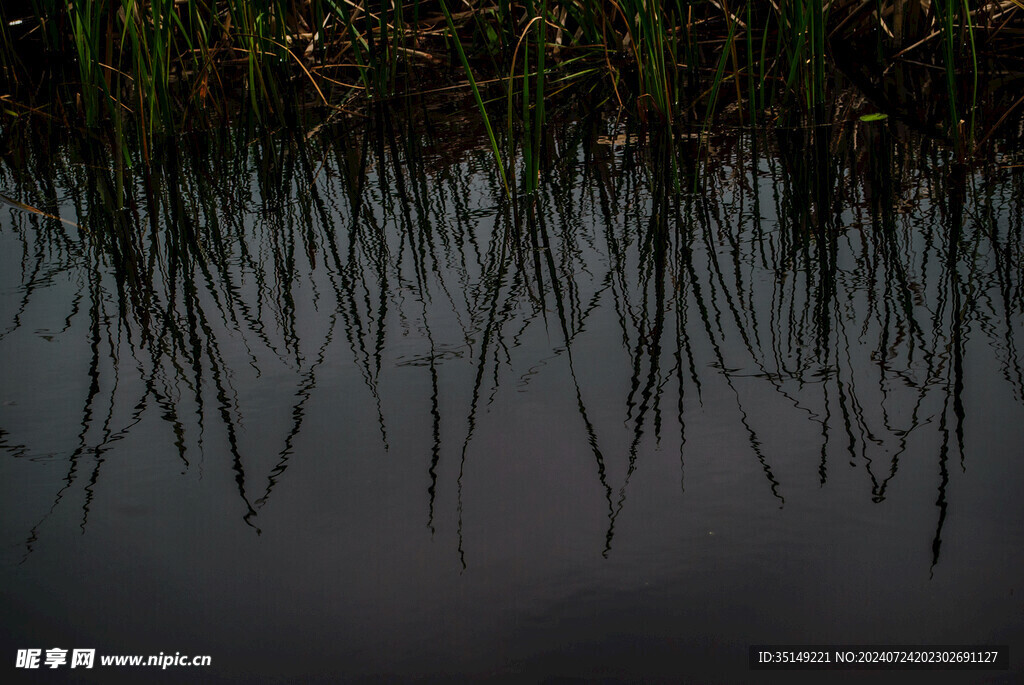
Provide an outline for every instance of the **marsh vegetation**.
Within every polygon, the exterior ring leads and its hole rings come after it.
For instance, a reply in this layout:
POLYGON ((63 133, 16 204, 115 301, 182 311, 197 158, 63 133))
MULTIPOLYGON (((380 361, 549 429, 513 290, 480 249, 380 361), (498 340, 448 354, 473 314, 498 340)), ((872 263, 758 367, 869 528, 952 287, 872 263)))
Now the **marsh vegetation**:
POLYGON ((750 125, 821 121, 853 84, 872 101, 859 115, 896 114, 950 139, 964 156, 976 150, 1016 106, 1024 64, 1024 8, 1018 0, 831 0, 789 0, 780 3, 745 0, 475 0, 359 0, 119 0, 20 0, 0 7, 5 117, 37 114, 90 125, 128 120, 144 139, 242 116, 274 122, 302 120, 306 108, 364 116, 367 104, 430 93, 462 94, 475 100, 504 174, 513 155, 522 154, 528 178, 534 178, 550 109, 561 104, 607 106, 654 124, 705 125, 715 121, 750 125))

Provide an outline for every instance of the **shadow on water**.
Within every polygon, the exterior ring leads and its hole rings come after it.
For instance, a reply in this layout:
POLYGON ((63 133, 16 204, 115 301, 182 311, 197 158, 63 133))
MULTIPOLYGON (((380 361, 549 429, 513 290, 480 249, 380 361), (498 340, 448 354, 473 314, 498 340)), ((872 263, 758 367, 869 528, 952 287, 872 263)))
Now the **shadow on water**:
POLYGON ((948 147, 883 122, 784 129, 775 134, 739 132, 651 139, 598 117, 562 124, 535 192, 510 200, 493 172, 488 149, 426 112, 379 112, 363 128, 328 124, 308 134, 230 130, 168 141, 150 151, 151 164, 129 167, 100 140, 44 137, 0 163, 0 187, 9 204, 1 225, 6 264, 0 348, 24 368, 5 381, 0 448, 13 458, 62 464, 63 474, 42 517, 25 533, 23 560, 33 552, 54 513, 77 502, 79 527, 85 532, 111 451, 130 437, 170 442, 181 474, 231 471, 233 514, 257 533, 277 490, 300 461, 316 458, 307 417, 339 401, 338 421, 375 423, 376 456, 408 469, 410 454, 424 475, 423 522, 431 535, 454 533, 454 550, 464 570, 472 561, 465 496, 474 464, 500 445, 531 438, 505 433, 498 414, 528 396, 586 446, 593 487, 601 494, 605 557, 615 551, 617 522, 629 503, 633 479, 662 448, 678 455, 678 488, 683 491, 692 430, 725 435, 746 454, 734 466, 760 473, 765 504, 783 508, 809 473, 822 488, 846 465, 860 474, 864 497, 883 503, 907 459, 929 459, 937 481, 930 565, 938 564, 956 476, 971 459, 965 396, 971 389, 973 356, 995 356, 999 378, 1017 403, 1024 402, 1024 381, 1016 341, 1022 325, 1024 174, 999 153, 978 168, 960 167, 948 147), (34 370, 55 363, 38 339, 69 349, 61 401, 27 397, 34 370), (26 429, 21 416, 50 412, 52 424, 26 429))

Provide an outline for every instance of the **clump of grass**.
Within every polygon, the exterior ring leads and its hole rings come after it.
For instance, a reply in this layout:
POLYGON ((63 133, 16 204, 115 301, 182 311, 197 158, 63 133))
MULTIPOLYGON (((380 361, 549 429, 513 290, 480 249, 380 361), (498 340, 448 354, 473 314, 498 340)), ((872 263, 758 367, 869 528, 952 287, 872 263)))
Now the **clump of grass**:
MULTIPOLYGON (((287 117, 297 102, 351 110, 363 103, 464 86, 482 112, 496 159, 502 159, 500 136, 487 112, 488 97, 507 98, 508 132, 520 132, 526 188, 539 177, 543 131, 551 96, 568 88, 605 92, 609 101, 649 123, 708 123, 728 115, 750 124, 816 111, 833 99, 831 54, 835 47, 873 57, 881 72, 901 60, 938 67, 944 73, 948 132, 966 151, 976 137, 979 78, 988 63, 1001 60, 1003 74, 1024 64, 1024 5, 1017 0, 995 0, 975 5, 964 0, 794 0, 764 3, 751 0, 479 0, 457 4, 450 0, 178 0, 23 0, 0 5, 0 79, 6 98, 93 126, 119 118, 131 119, 147 137, 245 114, 263 119, 287 117), (52 88, 29 88, 47 81, 52 88)), ((511 175, 511 156, 498 164, 511 175)))

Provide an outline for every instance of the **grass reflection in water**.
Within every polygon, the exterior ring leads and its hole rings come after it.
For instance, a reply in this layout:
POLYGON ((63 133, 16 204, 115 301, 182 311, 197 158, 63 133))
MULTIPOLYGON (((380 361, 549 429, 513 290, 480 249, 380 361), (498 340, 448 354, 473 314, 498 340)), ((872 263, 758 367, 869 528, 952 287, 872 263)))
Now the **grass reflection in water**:
MULTIPOLYGON (((587 447, 592 481, 604 500, 604 556, 614 551, 617 520, 629 503, 631 480, 657 452, 678 452, 679 488, 711 486, 685 480, 687 458, 707 448, 689 441, 692 429, 738 437, 744 454, 721 457, 762 475, 764 496, 781 508, 799 487, 788 483, 811 473, 822 487, 848 464, 860 474, 860 495, 881 503, 899 478, 902 461, 926 454, 938 479, 931 566, 939 562, 951 483, 972 457, 966 395, 972 392, 974 358, 994 357, 998 370, 982 378, 998 394, 1024 403, 1024 382, 1016 341, 1022 325, 1021 236, 1024 199, 1021 170, 998 156, 972 170, 958 165, 949 149, 915 135, 894 137, 895 123, 785 129, 769 136, 741 134, 645 139, 597 117, 562 125, 535 193, 510 200, 496 174, 489 149, 430 119, 407 128, 383 110, 364 128, 326 126, 314 134, 253 134, 237 129, 174 141, 150 150, 151 164, 131 167, 94 139, 44 139, 0 165, 4 194, 45 214, 12 206, 1 223, 6 263, 1 348, 14 359, 41 337, 63 348, 35 346, 24 363, 59 367, 67 385, 67 413, 42 432, 25 428, 21 416, 57 411, 44 393, 27 393, 28 370, 4 385, 22 395, 1 414, 0 448, 14 457, 62 463, 65 475, 23 543, 27 559, 57 510, 78 505, 84 532, 106 469, 127 467, 117 445, 139 430, 155 441, 172 440, 182 473, 230 471, 238 516, 257 532, 277 489, 300 460, 317 458, 304 431, 314 406, 336 414, 342 437, 372 418, 379 457, 426 474, 422 517, 432 536, 452 527, 461 565, 473 563, 463 532, 469 469, 499 443, 518 440, 500 407, 537 404, 587 447)), ((344 460, 346 444, 322 448, 344 460)))

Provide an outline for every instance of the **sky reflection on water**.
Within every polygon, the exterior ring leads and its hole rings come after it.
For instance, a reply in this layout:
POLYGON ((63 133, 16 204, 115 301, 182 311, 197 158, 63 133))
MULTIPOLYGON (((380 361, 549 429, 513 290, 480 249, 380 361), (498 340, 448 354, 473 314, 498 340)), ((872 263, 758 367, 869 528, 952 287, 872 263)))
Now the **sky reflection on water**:
MULTIPOLYGON (((90 140, 41 143, 0 167, 3 194, 80 225, 82 229, 12 206, 0 212, 0 436, 3 650, 60 645, 117 653, 211 653, 214 665, 195 679, 472 677, 530 681, 563 676, 753 682, 773 677, 747 671, 747 645, 761 643, 1011 644, 1011 673, 991 673, 991 682, 1011 682, 1022 673, 1024 530, 1021 503, 1024 379, 1016 346, 1024 325, 1021 270, 1024 173, 995 163, 974 172, 956 168, 947 150, 926 141, 896 139, 887 125, 856 125, 857 135, 796 130, 765 140, 717 136, 698 165, 698 139, 635 141, 596 119, 567 125, 553 143, 557 153, 535 196, 505 199, 486 149, 460 149, 450 130, 328 129, 316 137, 213 135, 156 151, 150 173, 122 167, 90 140)), ((977 674, 936 674, 935 682, 989 682, 977 674)))

